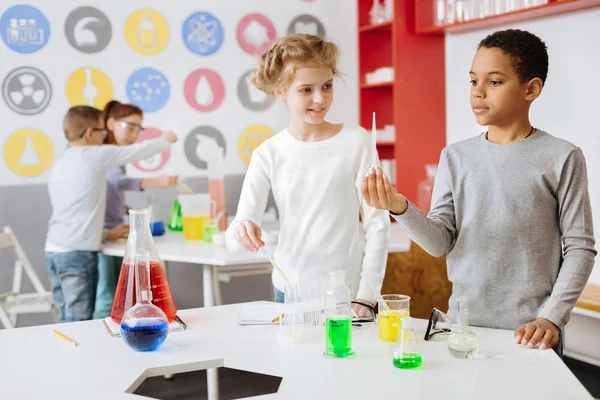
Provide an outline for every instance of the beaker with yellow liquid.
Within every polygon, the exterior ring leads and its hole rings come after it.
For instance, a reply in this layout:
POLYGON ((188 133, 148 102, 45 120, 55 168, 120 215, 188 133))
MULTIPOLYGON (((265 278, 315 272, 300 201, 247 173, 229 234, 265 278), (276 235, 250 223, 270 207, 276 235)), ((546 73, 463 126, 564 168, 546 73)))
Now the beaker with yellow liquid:
POLYGON ((212 218, 214 218, 216 203, 210 199, 209 194, 184 194, 177 197, 181 206, 182 219, 184 236, 186 240, 194 240, 198 241, 203 240, 204 236, 203 234, 204 226, 210 225, 212 218))
POLYGON ((378 302, 378 307, 379 311, 378 316, 378 331, 380 340, 392 342, 396 342, 398 337, 398 332, 402 327, 402 322, 401 318, 410 316, 410 297, 405 295, 391 294, 382 295, 378 302))

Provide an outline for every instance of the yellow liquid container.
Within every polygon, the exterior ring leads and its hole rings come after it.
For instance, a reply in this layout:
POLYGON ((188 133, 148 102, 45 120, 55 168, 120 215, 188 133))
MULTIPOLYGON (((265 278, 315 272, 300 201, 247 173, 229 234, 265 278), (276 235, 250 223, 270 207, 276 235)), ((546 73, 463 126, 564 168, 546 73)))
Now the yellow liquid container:
POLYGON ((379 338, 383 341, 396 342, 398 337, 398 332, 402 327, 401 317, 409 317, 409 311, 401 310, 384 310, 379 312, 378 319, 378 326, 379 338))
POLYGON ((186 240, 203 240, 203 226, 211 224, 211 219, 209 215, 201 214, 194 214, 192 215, 184 215, 182 219, 183 221, 183 228, 184 236, 186 240))

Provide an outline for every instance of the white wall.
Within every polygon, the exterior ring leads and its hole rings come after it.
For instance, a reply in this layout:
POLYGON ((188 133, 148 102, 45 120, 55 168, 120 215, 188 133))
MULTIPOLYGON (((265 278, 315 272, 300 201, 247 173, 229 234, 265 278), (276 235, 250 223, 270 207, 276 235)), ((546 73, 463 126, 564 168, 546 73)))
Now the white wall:
MULTIPOLYGON (((511 28, 517 28, 530 31, 543 39, 548 47, 550 61, 548 79, 542 95, 532 106, 531 119, 533 125, 561 138, 569 141, 582 148, 587 160, 590 193, 597 243, 600 237, 600 159, 598 155, 600 148, 598 117, 600 110, 600 47, 597 42, 600 37, 600 9, 594 9, 483 30, 446 36, 446 98, 447 140, 448 144, 468 138, 481 132, 485 129, 477 125, 469 105, 469 72, 472 59, 479 41, 493 31, 511 28)), ((596 265, 589 282, 600 283, 600 265, 596 265)))
MULTIPOLYGON (((18 67, 31 66, 40 70, 47 76, 52 88, 52 97, 46 109, 35 115, 18 114, 8 107, 5 101, 0 100, 2 123, 0 127, 0 145, 17 130, 24 128, 35 128, 46 134, 53 143, 55 160, 62 155, 66 145, 61 128, 63 115, 70 105, 65 94, 68 80, 73 71, 88 66, 101 69, 112 81, 113 98, 127 103, 126 82, 132 72, 143 67, 152 67, 162 72, 170 83, 170 97, 164 107, 154 112, 145 112, 145 126, 174 130, 181 140, 173 146, 168 164, 149 174, 131 167, 127 170, 131 175, 146 176, 161 173, 175 173, 191 177, 208 175, 206 169, 194 166, 186 157, 184 147, 192 129, 200 125, 209 125, 221 131, 227 145, 226 160, 226 175, 239 175, 245 173, 247 165, 238 154, 238 138, 247 127, 256 124, 266 125, 276 133, 287 125, 288 111, 280 101, 263 111, 251 111, 243 107, 237 93, 238 80, 243 73, 257 66, 258 55, 246 53, 238 43, 236 35, 240 21, 249 14, 261 14, 272 22, 277 38, 285 36, 292 21, 300 15, 310 14, 324 25, 326 38, 338 44, 341 49, 340 69, 347 78, 336 85, 336 100, 329 116, 335 122, 358 123, 358 104, 356 2, 343 0, 314 1, 298 0, 255 0, 251 2, 234 0, 204 1, 178 0, 174 6, 162 0, 108 0, 94 6, 105 14, 112 27, 112 37, 106 48, 99 52, 90 54, 78 51, 69 44, 65 32, 67 18, 73 10, 89 3, 57 1, 51 4, 46 0, 32 0, 27 3, 43 13, 49 24, 49 39, 46 45, 36 52, 24 54, 13 51, 0 39, 0 85, 9 72, 18 67), (149 8, 158 12, 168 24, 168 41, 165 48, 156 55, 141 55, 128 46, 124 30, 128 17, 141 8, 149 8), (224 34, 223 45, 213 55, 201 56, 188 50, 181 34, 187 17, 198 11, 210 12, 220 21, 224 34), (186 101, 184 94, 184 83, 188 74, 199 68, 208 68, 217 72, 223 80, 225 88, 224 102, 213 111, 203 112, 194 110, 186 101)), ((0 151, 0 185, 31 184, 45 183, 51 167, 38 176, 21 176, 9 168, 0 151)), ((15 5, 22 4, 17 0, 1 1, 0 15, 15 5)), ((163 36, 165 29, 157 29, 158 36, 163 36)), ((99 91, 103 93, 105 86, 98 86, 99 91)), ((103 108, 104 102, 95 105, 103 108)))

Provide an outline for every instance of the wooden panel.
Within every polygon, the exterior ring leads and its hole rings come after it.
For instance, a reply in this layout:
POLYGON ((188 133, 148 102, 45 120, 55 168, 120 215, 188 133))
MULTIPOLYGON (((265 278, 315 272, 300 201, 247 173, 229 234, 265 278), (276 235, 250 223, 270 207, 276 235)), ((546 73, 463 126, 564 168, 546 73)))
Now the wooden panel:
POLYGON ((402 294, 411 296, 411 317, 428 319, 433 306, 445 312, 448 307, 448 301, 453 287, 447 278, 446 260, 445 256, 438 258, 431 256, 412 241, 410 252, 394 253, 389 253, 386 273, 383 284, 382 294, 402 294))
POLYGON ((585 288, 576 305, 579 307, 595 311, 600 312, 600 285, 588 284, 585 288))

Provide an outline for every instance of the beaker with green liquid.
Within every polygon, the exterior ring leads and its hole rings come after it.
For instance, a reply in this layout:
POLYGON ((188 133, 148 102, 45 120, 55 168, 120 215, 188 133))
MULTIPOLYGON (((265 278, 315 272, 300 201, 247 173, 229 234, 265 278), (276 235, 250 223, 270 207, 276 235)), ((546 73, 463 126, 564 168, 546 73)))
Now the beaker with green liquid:
POLYGON ((337 270, 329 273, 329 283, 325 297, 325 314, 326 348, 324 355, 329 357, 342 358, 353 356, 355 354, 352 348, 352 319, 351 296, 350 290, 345 282, 345 270, 337 270))
POLYGON ((422 367, 422 357, 418 348, 416 336, 412 326, 412 318, 404 316, 406 317, 401 317, 402 328, 399 329, 393 357, 393 364, 396 368, 403 369, 417 369, 422 367))

